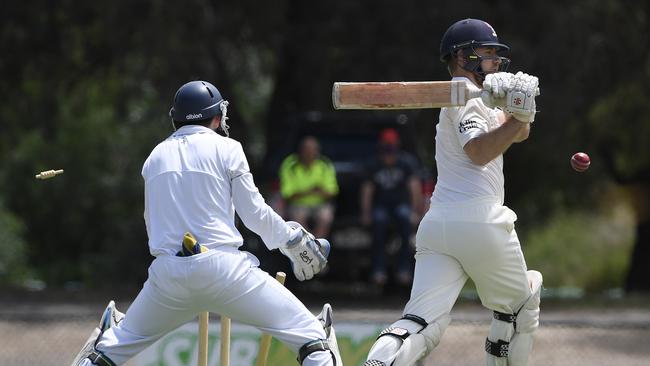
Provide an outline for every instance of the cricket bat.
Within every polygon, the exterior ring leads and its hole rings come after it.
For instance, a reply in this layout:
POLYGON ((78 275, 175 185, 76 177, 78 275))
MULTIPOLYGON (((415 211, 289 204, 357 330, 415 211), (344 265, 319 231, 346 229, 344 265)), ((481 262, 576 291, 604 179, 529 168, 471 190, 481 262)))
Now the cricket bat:
POLYGON ((334 82, 332 92, 332 98, 334 109, 354 109, 373 110, 440 108, 444 107, 463 106, 471 99, 480 97, 483 90, 462 81, 423 81, 419 82, 334 82))

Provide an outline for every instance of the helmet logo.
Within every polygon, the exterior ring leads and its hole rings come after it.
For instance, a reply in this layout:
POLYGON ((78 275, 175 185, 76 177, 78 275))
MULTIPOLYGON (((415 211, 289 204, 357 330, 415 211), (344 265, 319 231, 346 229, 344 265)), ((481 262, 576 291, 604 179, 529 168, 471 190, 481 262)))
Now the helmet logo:
POLYGON ((515 105, 520 105, 522 103, 522 99, 520 97, 516 97, 513 102, 514 102, 515 105))
POLYGON ((198 114, 190 114, 186 115, 186 120, 200 119, 204 116, 200 113, 198 114))
POLYGON ((483 23, 492 31, 492 36, 497 37, 497 35, 494 29, 491 25, 486 22, 483 23))

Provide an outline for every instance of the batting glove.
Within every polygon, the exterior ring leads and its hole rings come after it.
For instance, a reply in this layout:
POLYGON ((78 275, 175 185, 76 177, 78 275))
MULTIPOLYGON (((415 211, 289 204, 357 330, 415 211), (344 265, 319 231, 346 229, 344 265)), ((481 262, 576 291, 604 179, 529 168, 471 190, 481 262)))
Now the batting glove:
POLYGON ((279 248, 282 253, 290 259, 295 277, 300 281, 312 279, 314 275, 320 272, 327 264, 326 252, 316 240, 314 236, 308 232, 299 224, 289 220, 287 223, 292 228, 300 230, 297 236, 283 247, 279 248))
POLYGON ((536 112, 536 107, 535 98, 538 93, 538 89, 539 81, 537 77, 520 72, 518 72, 510 81, 510 83, 507 89, 505 111, 521 122, 533 123, 536 112))
POLYGON ((485 105, 491 108, 499 107, 503 109, 506 107, 506 97, 511 81, 514 76, 513 74, 505 72, 498 72, 486 75, 485 79, 483 82, 483 93, 480 95, 485 105))

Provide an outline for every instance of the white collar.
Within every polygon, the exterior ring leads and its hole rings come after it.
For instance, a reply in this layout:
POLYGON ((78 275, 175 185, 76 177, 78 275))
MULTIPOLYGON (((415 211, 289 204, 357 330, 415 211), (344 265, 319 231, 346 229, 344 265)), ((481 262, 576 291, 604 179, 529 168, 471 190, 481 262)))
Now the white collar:
POLYGON ((200 133, 210 133, 215 134, 217 133, 213 130, 204 126, 198 125, 186 125, 184 126, 183 126, 173 133, 173 136, 179 136, 195 134, 200 133))

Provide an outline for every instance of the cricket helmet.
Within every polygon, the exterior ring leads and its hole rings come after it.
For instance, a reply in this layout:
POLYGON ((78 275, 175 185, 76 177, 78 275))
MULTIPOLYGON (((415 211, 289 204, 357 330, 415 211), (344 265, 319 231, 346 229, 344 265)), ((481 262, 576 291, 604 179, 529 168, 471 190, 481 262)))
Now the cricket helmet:
POLYGON ((450 26, 445 33, 442 38, 440 46, 440 60, 446 62, 453 53, 458 50, 468 48, 483 47, 490 46, 497 47, 499 51, 508 51, 510 47, 500 42, 495 31, 491 25, 484 21, 475 19, 468 18, 457 22, 450 26))
POLYGON ((193 121, 209 119, 222 114, 222 104, 227 103, 223 98, 217 88, 209 82, 203 81, 191 81, 180 87, 175 94, 172 107, 169 112, 169 116, 175 121, 187 123, 193 121))

